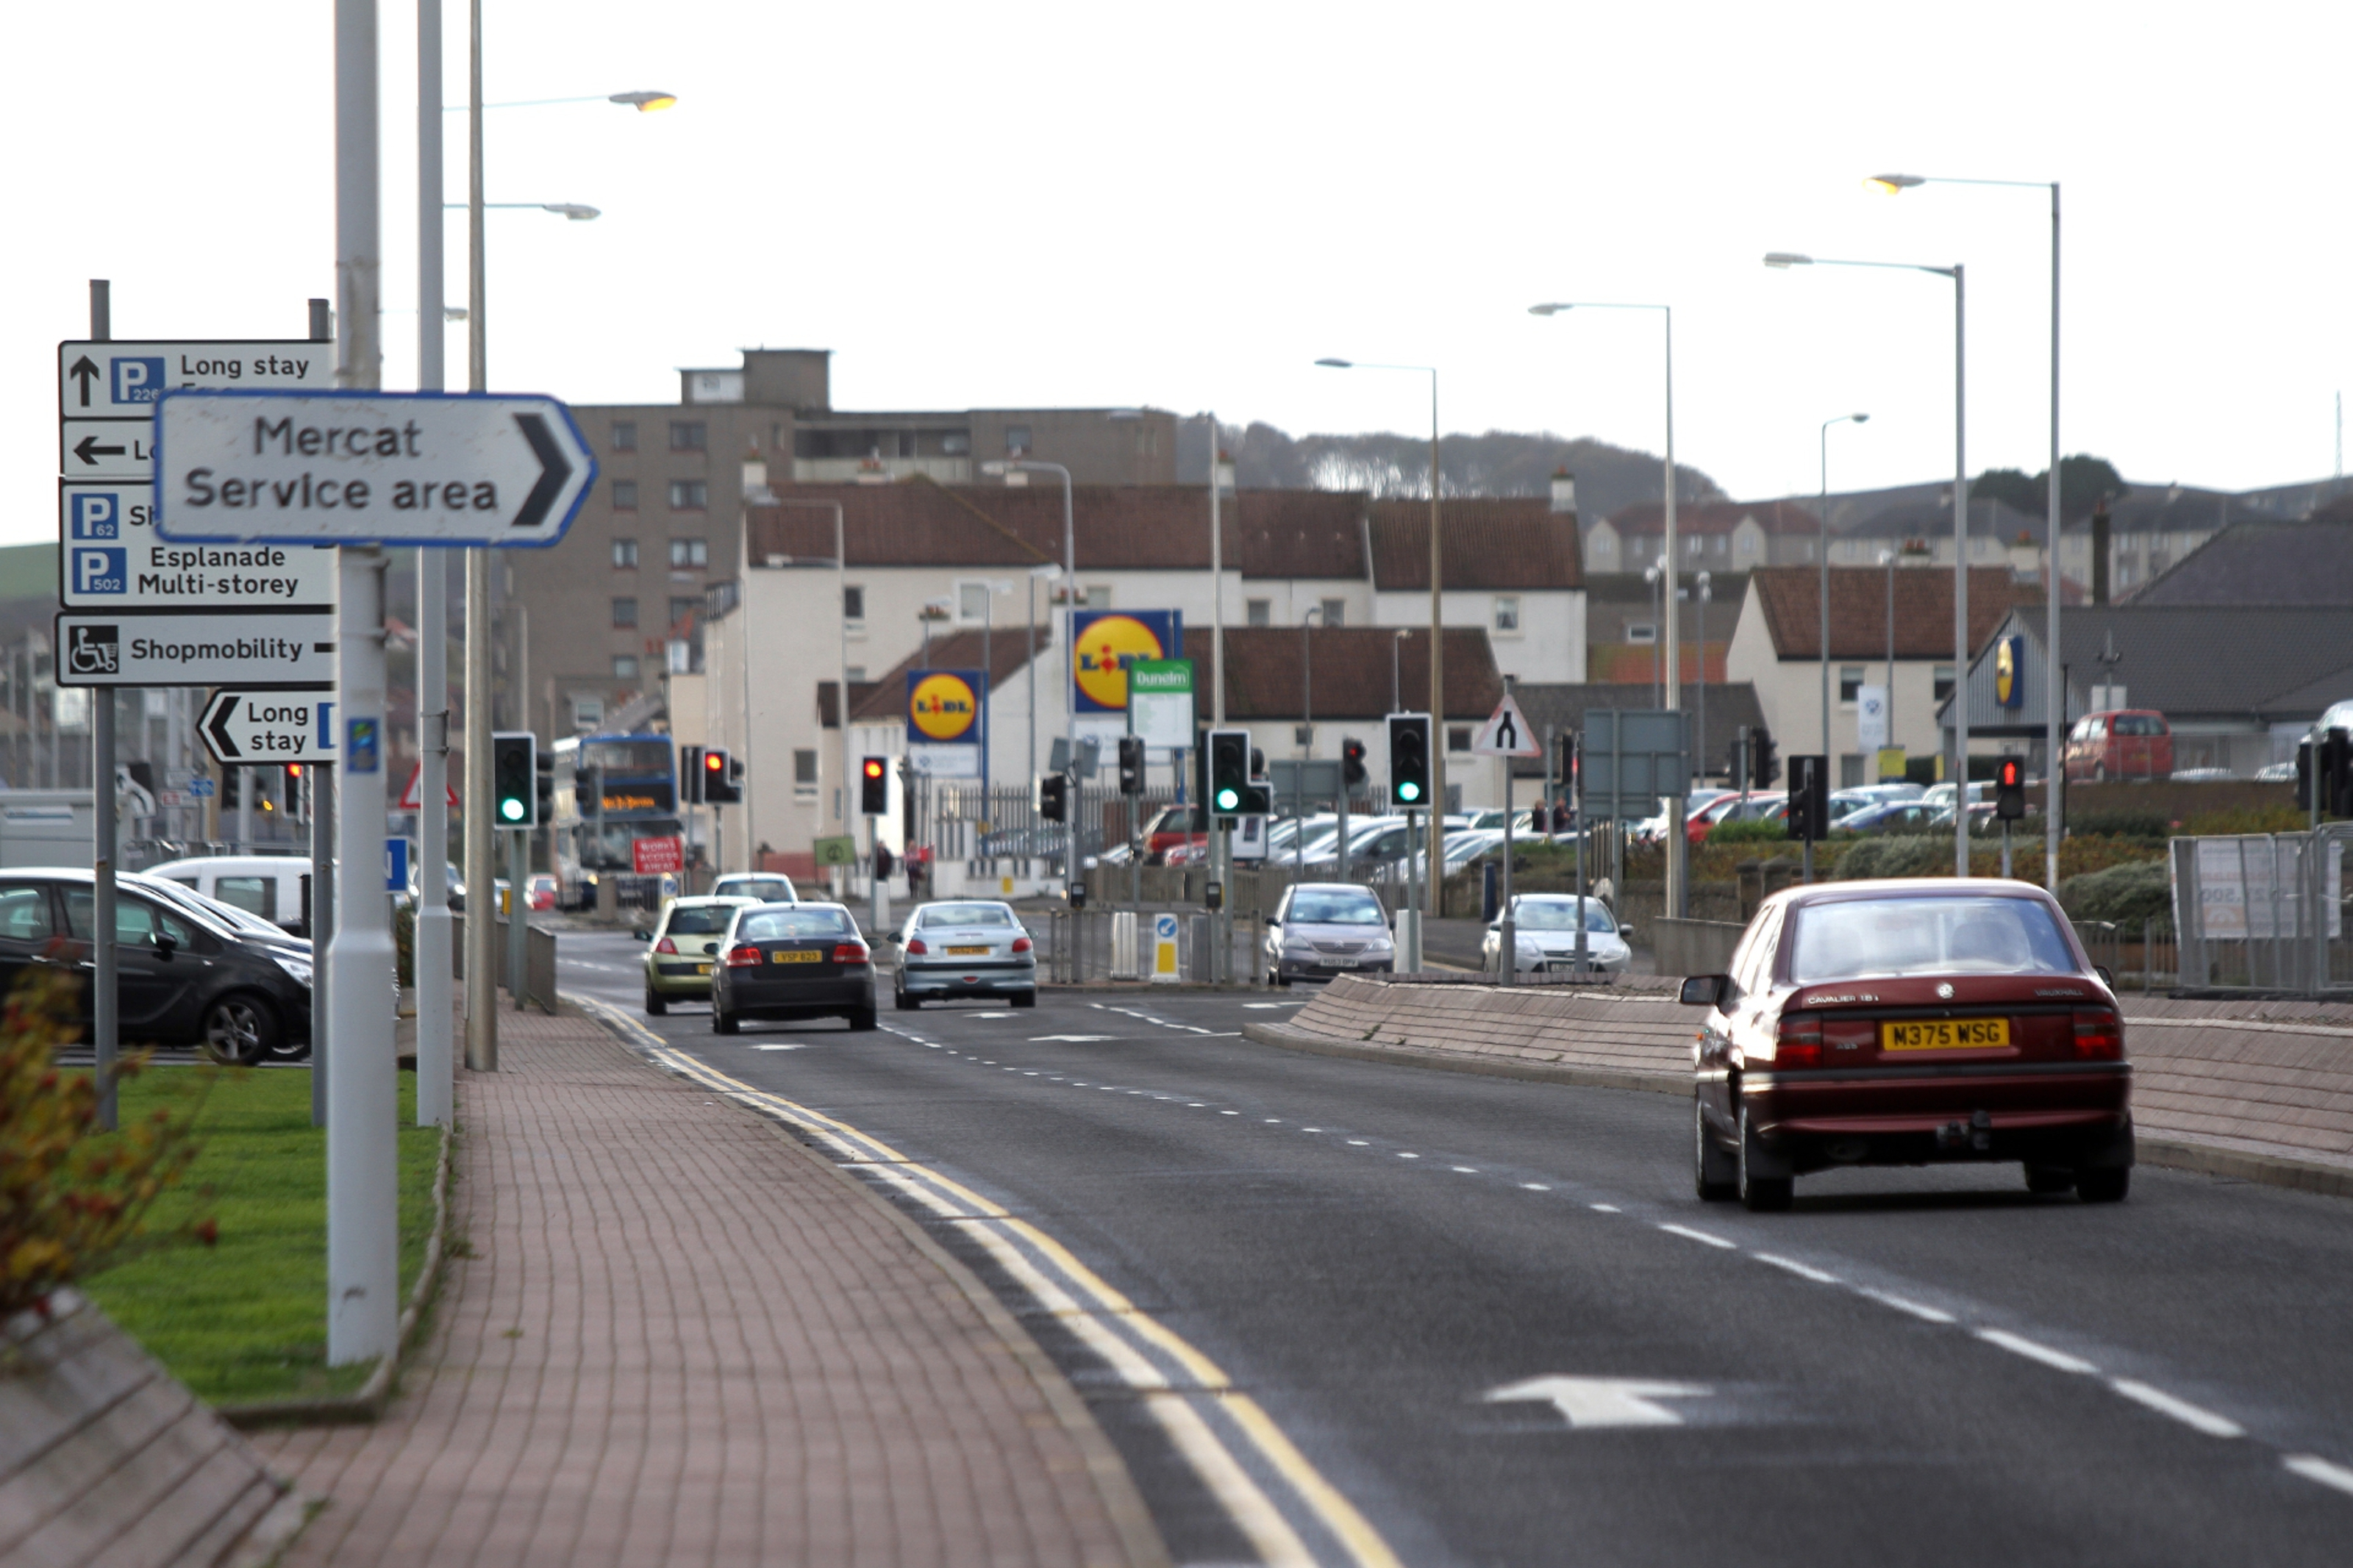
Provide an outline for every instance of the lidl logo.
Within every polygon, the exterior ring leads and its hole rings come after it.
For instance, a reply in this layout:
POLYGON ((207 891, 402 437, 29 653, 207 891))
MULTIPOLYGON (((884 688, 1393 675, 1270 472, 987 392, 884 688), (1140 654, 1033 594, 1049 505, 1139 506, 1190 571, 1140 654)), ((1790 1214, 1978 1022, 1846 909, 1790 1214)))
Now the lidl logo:
POLYGON ((2023 637, 2011 636, 1999 639, 1994 649, 1994 689, 1996 704, 2003 709, 2016 709, 2022 706, 2025 691, 2023 637))
MULTIPOLYGON (((1084 700, 1100 710, 1123 710, 1127 707, 1128 674, 1124 660, 1158 660, 1171 656, 1162 633, 1141 616, 1104 614, 1082 622, 1074 635, 1075 679, 1084 700)), ((1166 622, 1168 616, 1164 612, 1152 614, 1151 620, 1166 622)))
POLYGON ((979 705, 972 681, 955 672, 931 671, 913 678, 909 697, 909 722, 916 736, 933 742, 952 742, 971 737, 978 719, 979 705))

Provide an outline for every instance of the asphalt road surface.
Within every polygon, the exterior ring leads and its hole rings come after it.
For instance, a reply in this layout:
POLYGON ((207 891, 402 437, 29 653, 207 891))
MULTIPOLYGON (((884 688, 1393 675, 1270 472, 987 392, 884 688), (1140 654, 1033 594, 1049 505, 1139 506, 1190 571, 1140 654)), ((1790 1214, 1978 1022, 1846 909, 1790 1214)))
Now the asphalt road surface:
POLYGON ((2028 1196, 2017 1167, 1843 1173, 1802 1180, 1794 1213, 1755 1215, 1692 1196, 1689 1101, 1668 1096, 1536 1084, 1300 1056, 1239 1039, 1242 1021, 1283 1016, 1299 994, 1049 993, 1034 1011, 963 1005, 882 1015, 882 1031, 851 1036, 840 1023, 756 1026, 723 1040, 700 1009, 642 1020, 635 942, 567 932, 559 963, 565 989, 612 1001, 670 1042, 691 1070, 803 1110, 802 1133, 893 1194, 1022 1315, 1124 1451, 1180 1564, 1303 1558, 1424 1564, 2343 1564, 2353 1547, 2353 1210, 2345 1201, 2144 1168, 2120 1207, 2028 1196))

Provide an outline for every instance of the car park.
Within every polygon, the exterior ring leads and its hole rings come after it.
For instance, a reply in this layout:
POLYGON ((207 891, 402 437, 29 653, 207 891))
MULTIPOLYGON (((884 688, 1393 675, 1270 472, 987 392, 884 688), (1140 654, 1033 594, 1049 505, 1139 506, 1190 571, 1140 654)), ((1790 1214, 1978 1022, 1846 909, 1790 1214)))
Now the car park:
MULTIPOLYGON (((1510 915, 1514 923, 1514 973, 1575 973, 1578 900, 1575 894, 1515 894, 1510 904, 1510 915)), ((1588 895, 1584 900, 1588 970, 1604 973, 1623 974, 1630 964, 1631 952, 1611 912, 1600 900, 1588 895)), ((1482 950, 1482 968, 1488 973, 1501 973, 1502 916, 1488 924, 1482 950)))
POLYGON ((1287 987, 1296 979, 1328 978, 1343 973, 1391 972, 1395 967, 1395 949, 1387 910, 1374 892, 1351 883, 1302 882, 1286 889, 1267 924, 1263 950, 1270 984, 1287 987))
POLYGON ((1681 1000, 1707 1009, 1694 1046, 1694 1183, 1703 1199, 1739 1198, 1751 1210, 1787 1208, 1797 1177, 1835 1166, 2020 1161, 2030 1192, 2113 1203, 2127 1195, 2134 1147, 2123 1018, 2107 977, 2090 962, 2056 901, 2037 887, 1997 879, 1923 879, 1814 886, 1776 893, 1748 923, 1725 973, 1685 979, 1681 1000))
POLYGON ((644 1010, 650 1016, 663 1016, 671 1001, 707 1002, 719 944, 735 910, 755 901, 737 897, 680 897, 664 902, 655 926, 637 933, 649 944, 642 961, 645 984, 644 1010))
POLYGON ((924 1001, 966 996, 1005 1000, 1016 1007, 1034 1007, 1037 994, 1035 945, 1011 905, 994 900, 955 900, 926 903, 911 911, 902 929, 887 939, 901 951, 893 984, 894 1006, 902 1011, 918 1009, 924 1001))
POLYGON ((2168 778, 2173 771, 2174 751, 2172 733, 2163 713, 2149 710, 2112 710, 2084 714, 2070 731, 2064 747, 2065 774, 2068 782, 2168 778))
POLYGON ((857 1032, 877 1026, 871 953, 848 909, 835 902, 741 904, 734 910, 720 943, 720 956, 710 980, 712 1027, 718 1035, 735 1035, 744 1021, 841 1017, 857 1032))

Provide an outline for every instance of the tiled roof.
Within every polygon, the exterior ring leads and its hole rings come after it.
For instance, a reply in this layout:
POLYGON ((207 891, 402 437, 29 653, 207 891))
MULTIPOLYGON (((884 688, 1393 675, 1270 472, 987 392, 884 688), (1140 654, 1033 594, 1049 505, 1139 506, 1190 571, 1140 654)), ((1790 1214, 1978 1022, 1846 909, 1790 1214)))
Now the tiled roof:
MULTIPOLYGON (((1229 669, 1225 690, 1228 717, 1238 721, 1300 717, 1303 691, 1303 641, 1306 644, 1306 669, 1312 669, 1312 710, 1316 721, 1376 721, 1392 710, 1392 658, 1403 711, 1428 710, 1429 631, 1409 629, 1399 647, 1395 627, 1284 628, 1228 626, 1224 633, 1229 669)), ((1500 699, 1503 687, 1483 627, 1448 628, 1444 632, 1445 717, 1457 721, 1486 718, 1500 699)), ((1212 668, 1208 638, 1202 638, 1198 648, 1200 668, 1212 668)), ((1208 704, 1199 703, 1205 721, 1208 704)))
MULTIPOLYGON (((928 655, 919 649, 870 684, 852 682, 851 721, 856 723, 893 721, 904 716, 908 673, 918 668, 975 669, 982 668, 985 637, 991 663, 989 673, 992 687, 1000 689, 1022 668, 1027 660, 1022 627, 1017 625, 987 634, 978 629, 934 634, 928 655)), ((1050 641, 1050 629, 1043 625, 1031 629, 1033 647, 1042 654, 1050 641)), ((820 683, 820 712, 828 710, 832 682, 820 683)))
MULTIPOLYGON (((1816 512, 1788 501, 1741 502, 1710 502, 1686 501, 1677 500, 1677 528, 1679 535, 1728 534, 1752 516, 1761 530, 1769 534, 1810 534, 1819 531, 1816 512)), ((1645 501, 1621 509, 1608 519, 1621 536, 1662 532, 1664 507, 1661 501, 1645 501)))
POLYGON ((2309 720, 2331 701, 2353 697, 2348 649, 2353 649, 2353 607, 2158 606, 2137 604, 2074 609, 2063 616, 2061 647, 2071 686, 2080 689, 2092 682, 2086 671, 2102 672, 2126 688, 2132 706, 2154 708, 2174 716, 2263 716, 2278 721, 2309 720))
POLYGON ((1226 563, 1239 566, 1244 578, 1276 579, 1316 578, 1362 580, 1366 570, 1364 524, 1367 501, 1363 493, 1293 489, 1242 490, 1224 503, 1222 513, 1227 530, 1226 563))
MULTIPOLYGON (((1553 512, 1546 498, 1459 498, 1440 501, 1442 586, 1451 591, 1577 589, 1583 583, 1579 536, 1575 513, 1553 512)), ((1381 592, 1429 590, 1429 508, 1428 500, 1377 500, 1367 508, 1375 587, 1381 592)))
MULTIPOLYGON (((1860 659, 1885 657, 1888 645, 1888 595, 1893 579, 1895 657, 1907 659, 1950 658, 1953 652, 1953 576, 1951 568, 1915 566, 1894 569, 1833 567, 1829 571, 1831 658, 1860 659)), ((1758 568, 1750 580, 1776 653, 1782 659, 1820 658, 1820 595, 1818 568, 1809 566, 1758 568)), ((1969 570, 1968 635, 1973 654, 2015 605, 2042 598, 2038 586, 2019 584, 2005 567, 1979 567, 1969 570)))
POLYGON ((2287 605, 2353 607, 2353 520, 2299 522, 2247 521, 2236 523, 2209 540, 2134 596, 2135 605, 2287 605))

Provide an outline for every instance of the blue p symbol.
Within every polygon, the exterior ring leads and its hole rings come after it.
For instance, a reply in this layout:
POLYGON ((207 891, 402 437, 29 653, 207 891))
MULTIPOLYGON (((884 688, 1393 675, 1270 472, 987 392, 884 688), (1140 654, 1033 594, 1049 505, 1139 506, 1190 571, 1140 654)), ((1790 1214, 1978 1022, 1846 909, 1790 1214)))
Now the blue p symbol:
POLYGON ((125 356, 112 358, 113 400, 117 404, 154 402, 164 388, 165 380, 164 360, 161 357, 125 356))
POLYGON ((120 538, 120 505, 118 493, 111 491, 77 491, 70 494, 70 536, 74 541, 111 540, 120 538))
POLYGON ((77 593, 88 595, 98 594, 119 595, 125 592, 127 551, 121 548, 78 547, 72 552, 72 570, 77 593))

